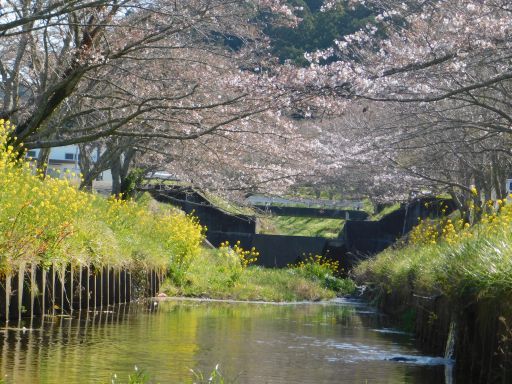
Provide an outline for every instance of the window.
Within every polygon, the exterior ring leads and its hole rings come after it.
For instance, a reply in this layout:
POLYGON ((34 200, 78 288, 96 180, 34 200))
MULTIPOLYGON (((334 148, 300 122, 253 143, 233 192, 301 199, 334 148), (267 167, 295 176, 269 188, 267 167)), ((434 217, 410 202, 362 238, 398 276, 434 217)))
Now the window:
POLYGON ((35 158, 36 156, 36 151, 34 150, 29 150, 27 153, 27 157, 31 158, 35 158))
POLYGON ((96 177, 96 181, 103 181, 103 172, 101 173, 96 177))
POLYGON ((74 160, 75 158, 75 154, 73 153, 65 153, 65 160, 74 160))

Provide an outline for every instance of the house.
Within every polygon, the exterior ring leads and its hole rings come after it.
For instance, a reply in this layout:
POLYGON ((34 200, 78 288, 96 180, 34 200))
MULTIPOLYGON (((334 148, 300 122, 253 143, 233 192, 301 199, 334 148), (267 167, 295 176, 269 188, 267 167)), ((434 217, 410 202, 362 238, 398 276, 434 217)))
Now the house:
MULTIPOLYGON (((61 178, 67 178, 73 184, 80 185, 80 180, 81 172, 79 163, 80 157, 79 147, 76 145, 67 145, 69 146, 57 147, 51 149, 49 157, 47 174, 52 177, 61 178)), ((112 186, 112 178, 110 170, 106 170, 99 175, 93 183, 93 189, 103 192, 107 192, 111 190, 112 186)), ((33 149, 28 151, 27 152, 27 158, 32 159, 37 159, 40 149, 33 149)), ((97 159, 96 155, 93 160, 97 159)))

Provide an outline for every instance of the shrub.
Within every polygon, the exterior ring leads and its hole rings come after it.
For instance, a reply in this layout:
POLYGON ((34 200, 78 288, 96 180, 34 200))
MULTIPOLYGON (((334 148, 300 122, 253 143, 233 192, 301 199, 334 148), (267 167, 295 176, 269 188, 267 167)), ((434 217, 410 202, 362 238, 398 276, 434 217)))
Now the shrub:
POLYGON ((330 259, 324 256, 318 255, 310 255, 303 261, 301 261, 294 265, 289 265, 288 267, 297 272, 308 279, 319 281, 324 288, 332 290, 336 292, 342 292, 345 294, 349 294, 355 290, 355 285, 351 280, 345 279, 341 279, 337 277, 339 266, 339 261, 330 259))
POLYGON ((254 247, 249 250, 245 250, 240 244, 238 240, 233 247, 230 247, 229 242, 227 241, 221 243, 218 251, 221 258, 225 260, 229 271, 229 276, 228 285, 232 286, 239 280, 242 273, 249 265, 255 263, 259 256, 259 252, 254 247))

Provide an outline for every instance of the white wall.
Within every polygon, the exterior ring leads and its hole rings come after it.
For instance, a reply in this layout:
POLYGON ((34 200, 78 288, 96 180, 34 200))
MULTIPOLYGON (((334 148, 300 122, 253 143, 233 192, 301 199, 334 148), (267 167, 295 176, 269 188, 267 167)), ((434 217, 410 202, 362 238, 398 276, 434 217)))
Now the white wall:
MULTIPOLYGON (((49 174, 54 177, 63 177, 66 175, 66 171, 77 174, 74 178, 69 175, 66 177, 77 183, 79 182, 80 169, 78 160, 79 150, 78 146, 74 145, 68 145, 70 146, 56 147, 51 149, 49 158, 50 162, 63 162, 56 164, 54 163, 49 165, 49 174)), ((109 193, 112 187, 112 177, 110 169, 102 172, 101 180, 95 180, 93 183, 93 188, 99 191, 109 193)), ((40 150, 39 149, 29 150, 29 157, 37 158, 40 150)), ((92 157, 96 160, 96 156, 92 157)))

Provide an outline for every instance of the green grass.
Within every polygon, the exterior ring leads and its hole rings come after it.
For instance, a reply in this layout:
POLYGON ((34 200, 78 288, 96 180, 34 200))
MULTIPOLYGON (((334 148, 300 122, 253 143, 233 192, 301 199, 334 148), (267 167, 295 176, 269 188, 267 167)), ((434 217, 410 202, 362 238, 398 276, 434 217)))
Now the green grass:
POLYGON ((395 203, 395 204, 388 206, 387 206, 381 211, 370 216, 369 220, 376 221, 380 220, 381 219, 385 216, 399 209, 400 209, 400 203, 395 203))
POLYGON ((169 279, 162 287, 162 291, 171 296, 199 297, 217 299, 247 300, 280 302, 301 301, 305 300, 315 301, 333 298, 337 295, 351 294, 355 287, 351 281, 339 279, 338 292, 327 288, 324 281, 313 276, 306 275, 297 269, 268 269, 256 266, 251 266, 245 269, 233 268, 233 264, 220 252, 216 250, 204 250, 203 254, 193 262, 188 271, 186 280, 181 286, 169 279))
POLYGON ((248 206, 244 206, 233 202, 223 198, 220 195, 208 192, 200 192, 211 204, 220 209, 224 211, 235 215, 239 215, 256 216, 256 211, 252 208, 248 206))
POLYGON ((494 221, 481 223, 471 228, 460 230, 448 240, 439 239, 429 244, 410 245, 385 251, 374 258, 361 263, 355 270, 356 279, 360 282, 381 288, 388 292, 407 290, 426 295, 443 295, 454 300, 478 300, 485 298, 512 297, 512 221, 511 210, 507 209, 503 214, 497 216, 494 221))
POLYGON ((294 189, 289 195, 289 197, 294 198, 320 199, 331 200, 341 200, 345 197, 334 189, 326 187, 323 187, 318 190, 315 188, 306 186, 302 186, 294 189))
POLYGON ((341 231, 345 220, 338 219, 312 218, 281 216, 269 216, 271 217, 259 218, 259 233, 268 234, 274 234, 298 236, 314 236, 332 238, 336 238, 341 231))

